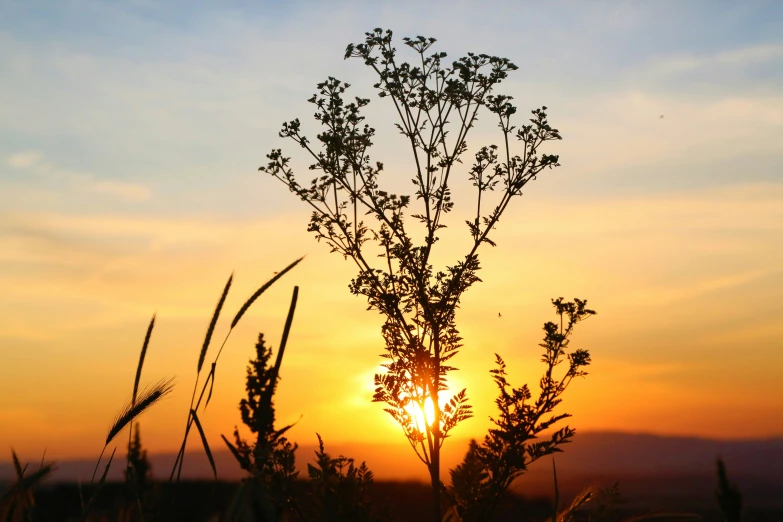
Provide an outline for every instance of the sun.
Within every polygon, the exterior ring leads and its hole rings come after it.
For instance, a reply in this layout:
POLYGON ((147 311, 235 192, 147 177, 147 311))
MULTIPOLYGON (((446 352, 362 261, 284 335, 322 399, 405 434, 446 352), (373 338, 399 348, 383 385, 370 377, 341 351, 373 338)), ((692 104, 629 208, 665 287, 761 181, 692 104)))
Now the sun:
POLYGON ((427 397, 424 402, 424 409, 417 401, 410 401, 404 410, 413 418, 416 428, 420 433, 424 433, 426 425, 432 427, 435 417, 434 404, 431 397, 427 397))
MULTIPOLYGON (((427 426, 432 427, 434 423, 435 415, 434 403, 431 396, 427 396, 424 401, 423 407, 416 401, 412 400, 406 405, 404 409, 412 418, 416 428, 421 433, 425 433, 427 426)), ((456 384, 453 379, 450 379, 449 387, 440 391, 438 398, 438 402, 442 411, 452 397, 452 393, 448 390, 456 384)))
MULTIPOLYGON (((410 416, 416 430, 423 434, 426 433, 428 425, 431 429, 434 423, 435 413, 434 403, 431 397, 426 397, 424 401, 423 407, 416 401, 412 400, 404 407, 404 411, 410 416)), ((357 403, 365 400, 366 395, 375 391, 373 379, 374 375, 385 372, 386 368, 379 364, 372 369, 357 375, 357 380, 365 384, 365 394, 356 398, 357 403)), ((442 411, 452 397, 451 389, 460 389, 461 380, 449 376, 447 389, 443 390, 439 393, 439 403, 442 411)), ((420 396, 424 395, 423 391, 419 390, 420 396)))

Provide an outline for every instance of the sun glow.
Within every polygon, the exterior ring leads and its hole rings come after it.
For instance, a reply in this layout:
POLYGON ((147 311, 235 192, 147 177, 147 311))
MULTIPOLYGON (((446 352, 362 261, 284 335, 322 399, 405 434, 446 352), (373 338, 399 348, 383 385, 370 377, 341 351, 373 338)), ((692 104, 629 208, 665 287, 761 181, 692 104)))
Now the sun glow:
MULTIPOLYGON (((428 396, 423 400, 423 405, 418 401, 412 399, 405 407, 405 411, 411 416, 417 430, 424 434, 427 426, 433 427, 435 416, 435 410, 432 398, 428 396)), ((441 412, 451 399, 453 395, 448 388, 439 392, 438 401, 441 412)), ((449 389, 456 384, 454 382, 450 382, 449 389)), ((420 396, 425 395, 422 392, 420 396)))
POLYGON ((424 433, 425 431, 425 426, 432 426, 435 417, 434 404, 431 397, 427 397, 424 401, 423 408, 419 402, 411 400, 405 409, 407 413, 411 415, 419 432, 424 433))
MULTIPOLYGON (((433 428, 435 416, 434 401, 420 388, 416 388, 416 396, 423 399, 423 404, 416 400, 409 393, 400 398, 410 398, 403 408, 404 413, 408 415, 411 423, 411 427, 423 435, 427 432, 427 427, 433 428)), ((375 391, 374 376, 386 372, 386 368, 379 364, 372 369, 356 375, 356 380, 365 386, 365 393, 354 398, 357 404, 364 404, 367 394, 375 391)), ((447 388, 439 391, 438 400, 442 412, 454 395, 453 389, 459 391, 464 387, 462 381, 456 376, 449 376, 447 388)), ((390 417, 385 416, 390 426, 399 427, 398 423, 390 417)), ((440 381, 445 384, 444 380, 440 381)))

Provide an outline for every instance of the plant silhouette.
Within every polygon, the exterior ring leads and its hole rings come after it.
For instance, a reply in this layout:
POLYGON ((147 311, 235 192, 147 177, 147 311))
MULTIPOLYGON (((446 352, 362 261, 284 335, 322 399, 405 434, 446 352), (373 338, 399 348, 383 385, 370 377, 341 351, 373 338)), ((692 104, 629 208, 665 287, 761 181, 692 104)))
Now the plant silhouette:
POLYGON ((223 440, 243 470, 248 472, 229 509, 227 521, 239 520, 250 509, 252 519, 274 522, 286 519, 285 514, 295 514, 298 520, 375 522, 380 520, 369 500, 368 491, 372 483, 372 473, 364 463, 355 468, 353 459, 341 456, 333 460, 325 451, 323 440, 318 436, 320 450, 316 454, 316 466, 308 464, 308 475, 314 488, 311 502, 303 502, 296 494, 295 481, 299 474, 295 467, 295 453, 298 447, 284 436, 293 424, 276 429, 274 398, 280 376, 280 370, 298 296, 298 287, 295 287, 280 345, 272 365, 272 348, 267 346, 263 333, 259 334, 254 357, 247 368, 246 385, 247 398, 241 400, 239 406, 242 422, 256 437, 255 441, 246 441, 235 426, 233 443, 223 436, 223 440))
POLYGON ((313 511, 316 515, 313 519, 325 522, 340 522, 348 520, 356 522, 380 522, 387 519, 387 515, 379 513, 371 501, 369 493, 373 482, 373 474, 363 461, 360 466, 355 466, 354 459, 342 456, 333 459, 326 453, 322 437, 318 433, 319 448, 316 452, 316 465, 308 464, 308 475, 315 487, 315 505, 313 511))
POLYGON ((416 166, 412 176, 414 199, 420 206, 411 212, 412 196, 391 194, 379 186, 384 164, 369 158, 376 130, 363 122, 362 110, 371 100, 357 97, 349 102, 345 94, 350 85, 331 77, 318 85, 318 91, 308 101, 316 106, 315 118, 324 128, 317 136, 318 148, 303 133, 299 119, 284 123, 280 135, 297 143, 311 158, 310 170, 319 171, 319 176, 304 184, 296 179, 289 159, 277 148, 267 155, 268 163, 259 169, 281 181, 313 210, 308 229, 334 251, 353 261, 359 271, 348 287, 353 294, 366 297, 369 307, 383 315, 382 335, 385 342, 385 373, 376 375, 374 401, 386 403, 386 411, 398 422, 413 450, 429 471, 436 515, 440 521, 442 488, 440 469, 440 450, 453 428, 473 414, 465 391, 448 391, 448 374, 455 369, 451 361, 462 345, 454 316, 465 291, 478 281, 480 245, 496 245, 490 235, 513 198, 522 195, 522 189, 542 171, 558 166, 558 156, 540 152, 543 143, 561 139, 559 132, 548 124, 546 107, 534 110, 528 123, 517 127, 510 122, 517 110, 510 97, 493 91, 517 66, 505 58, 471 53, 446 66, 446 53, 430 51, 436 39, 419 36, 402 40, 416 54, 416 63, 398 62, 391 31, 376 29, 366 34, 365 42, 348 45, 344 58, 359 58, 376 74, 378 96, 390 100, 399 118, 396 128, 404 136, 416 166), (502 145, 480 146, 464 176, 476 189, 475 217, 466 221, 471 244, 465 256, 440 270, 432 265, 432 255, 447 214, 454 208, 451 185, 468 151, 466 138, 482 111, 490 111, 498 121, 502 145), (430 406, 433 414, 420 426, 415 411, 426 412, 430 406))
POLYGON ((133 481, 140 490, 144 488, 152 478, 152 468, 147 456, 147 450, 142 446, 139 426, 137 424, 134 430, 132 443, 129 445, 128 454, 129 467, 132 471, 126 471, 126 480, 133 481))
MULTIPOLYGON (((298 446, 290 442, 283 436, 293 425, 289 425, 279 429, 274 428, 275 414, 273 397, 279 377, 279 370, 286 343, 281 343, 275 366, 268 364, 272 354, 271 348, 267 347, 263 334, 259 334, 258 341, 255 346, 256 354, 247 370, 246 387, 248 397, 241 400, 239 408, 243 422, 257 438, 251 443, 241 437, 237 427, 234 431, 234 441, 233 445, 224 435, 224 441, 242 468, 249 473, 250 477, 244 481, 253 489, 254 510, 265 520, 279 520, 285 511, 297 509, 293 492, 293 482, 299 474, 295 469, 295 452, 298 446)), ((296 291, 292 303, 292 310, 295 305, 296 291)), ((243 487, 239 493, 245 493, 243 487)))
POLYGON ((239 309, 232 320, 230 327, 212 363, 197 400, 196 393, 202 370, 215 328, 233 280, 233 273, 229 278, 220 297, 207 330, 198 358, 197 370, 182 443, 170 475, 169 480, 173 480, 175 476, 179 480, 184 462, 185 451, 191 427, 195 425, 199 432, 204 450, 210 462, 215 478, 217 478, 217 471, 211 451, 197 412, 203 406, 203 410, 207 407, 211 398, 216 376, 217 362, 233 330, 250 307, 262 294, 289 271, 295 267, 304 258, 299 258, 280 271, 275 273, 273 277, 254 292, 239 309))
POLYGON ((546 440, 538 440, 542 433, 570 415, 566 413, 552 415, 553 410, 563 401, 561 397, 574 378, 587 375, 583 368, 590 364, 589 351, 581 349, 567 351, 575 325, 596 313, 586 307, 587 302, 576 298, 573 302, 564 302, 561 297, 552 301, 556 310, 557 322, 546 322, 543 328, 546 336, 540 346, 545 349, 541 360, 547 366, 539 384, 540 392, 536 400, 532 401, 532 393, 526 384, 514 389, 507 380, 506 362, 496 353, 496 368, 491 373, 498 389, 496 403, 499 413, 481 444, 471 440, 468 452, 462 464, 451 471, 452 483, 449 493, 460 519, 465 522, 489 520, 501 498, 515 479, 526 471, 530 464, 544 456, 561 451, 560 445, 569 442, 576 431, 567 426, 555 431, 546 440), (563 376, 556 376, 556 367, 563 362, 568 364, 563 376))
POLYGON ((36 505, 33 489, 50 476, 56 468, 53 463, 46 463, 43 456, 40 465, 35 471, 28 473, 28 464, 22 465, 15 451, 12 448, 12 461, 17 481, 10 486, 0 499, 0 517, 5 521, 10 522, 18 518, 24 520, 33 520, 36 505))
POLYGON ((131 496, 135 502, 139 512, 143 518, 144 511, 143 502, 144 495, 150 486, 152 479, 152 468, 147 455, 147 450, 142 446, 139 423, 137 423, 132 427, 133 431, 132 440, 128 447, 127 465, 125 473, 126 482, 131 496))
POLYGON ((725 518, 726 522, 740 522, 742 519, 742 495, 740 491, 734 484, 729 481, 725 465, 722 459, 718 458, 716 462, 717 469, 718 487, 716 492, 716 496, 718 503, 725 518))

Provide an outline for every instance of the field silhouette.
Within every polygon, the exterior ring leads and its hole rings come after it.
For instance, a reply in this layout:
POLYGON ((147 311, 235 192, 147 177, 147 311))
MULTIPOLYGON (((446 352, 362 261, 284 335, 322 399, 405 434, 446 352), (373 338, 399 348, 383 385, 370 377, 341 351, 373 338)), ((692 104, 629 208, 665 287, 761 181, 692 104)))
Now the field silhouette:
MULTIPOLYGON (((564 498, 571 498, 590 484, 608 485, 618 480, 625 503, 621 506, 630 514, 657 509, 682 511, 702 514, 709 520, 722 520, 715 498, 714 456, 720 455, 724 458, 732 479, 742 492, 748 521, 778 521, 783 519, 783 438, 760 440, 716 440, 692 437, 677 437, 609 432, 587 432, 578 434, 565 452, 557 455, 559 489, 564 498)), ((367 462, 376 474, 374 498, 377 502, 399 507, 426 504, 428 500, 427 478, 413 466, 404 467, 399 464, 411 459, 403 447, 392 444, 332 444, 334 454, 349 454, 367 462)), ((197 520, 197 514, 212 510, 220 511, 230 499, 243 472, 227 450, 214 451, 220 482, 217 486, 211 481, 212 471, 209 462, 201 452, 189 455, 183 468, 183 483, 178 493, 174 493, 175 484, 163 496, 203 499, 202 503, 172 501, 170 520, 197 520), (178 515, 174 506, 190 506, 178 515)), ((508 503, 515 513, 527 513, 533 519, 543 520, 551 507, 553 496, 552 476, 547 462, 542 462, 517 481, 512 489, 518 497, 508 503)), ((78 513, 77 481, 87 482, 95 464, 91 459, 61 461, 49 484, 39 493, 41 502, 72 507, 78 513)), ((149 458, 153 470, 168 470, 173 465, 176 454, 151 454, 149 458)), ((317 446, 304 444, 298 448, 300 470, 305 471, 307 461, 313 460, 317 446)), ((119 465, 108 476, 116 495, 122 495, 123 470, 119 465)), ((397 520, 429 520, 415 509, 409 511, 393 510, 397 520)), ((11 482, 14 473, 11 463, 3 462, 0 466, 0 482, 11 482)), ((455 451, 448 454, 443 465, 454 467, 463 457, 455 451)), ((468 440, 457 439, 452 446, 466 448, 468 440)))

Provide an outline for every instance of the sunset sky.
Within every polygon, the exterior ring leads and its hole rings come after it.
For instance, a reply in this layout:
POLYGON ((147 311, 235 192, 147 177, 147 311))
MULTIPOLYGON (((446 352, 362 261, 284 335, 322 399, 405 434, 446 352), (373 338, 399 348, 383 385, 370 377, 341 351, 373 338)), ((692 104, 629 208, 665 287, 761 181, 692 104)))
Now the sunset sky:
MULTIPOLYGON (((563 402, 577 431, 609 430, 731 438, 783 436, 783 23, 782 2, 317 2, 0 1, 0 453, 12 447, 31 460, 46 449, 50 458, 97 457, 113 416, 131 392, 138 355, 150 316, 158 312, 143 378, 177 377, 175 393, 141 419, 144 442, 151 452, 173 452, 181 440, 201 343, 224 282, 233 270, 236 278, 215 336, 222 340, 233 314, 256 288, 297 257, 307 258, 258 301, 232 335, 219 363, 213 400, 202 419, 214 448, 240 421, 237 405, 244 393, 245 368, 259 330, 277 347, 293 285, 300 285, 300 297, 277 398, 279 422, 301 422, 289 433, 299 443, 314 444, 316 430, 327 441, 408 444, 381 405, 369 402, 382 348, 380 316, 347 291, 354 268, 305 231, 310 211, 280 183, 257 171, 272 147, 286 150, 304 180, 308 163, 297 146, 276 136, 282 122, 299 116, 310 137, 318 133, 307 99, 328 75, 350 82, 354 94, 373 99, 366 115, 378 132, 373 158, 386 163, 388 178, 409 179, 411 166, 389 102, 374 95, 374 79, 360 60, 342 60, 346 46, 377 26, 394 30, 401 59, 414 59, 401 42, 402 36, 431 35, 454 60, 468 51, 506 56, 520 67, 499 89, 514 96, 522 116, 544 104, 564 139, 547 151, 560 154, 561 168, 542 174, 503 218, 494 237, 499 246, 482 250, 482 281, 467 293, 457 318, 466 344, 457 359, 453 387, 467 387, 476 415, 455 430, 455 438, 481 437, 495 408, 490 371, 496 351, 507 360, 513 384, 538 387, 541 325, 552 318, 551 297, 585 298, 599 314, 578 327, 571 347, 591 350, 590 376, 575 382, 563 402)), ((436 259, 452 263, 463 255, 467 230, 457 212, 436 259)), ((471 148, 501 139, 488 116, 467 140, 471 148)), ((466 176, 460 171, 456 203, 468 202, 466 176)))

